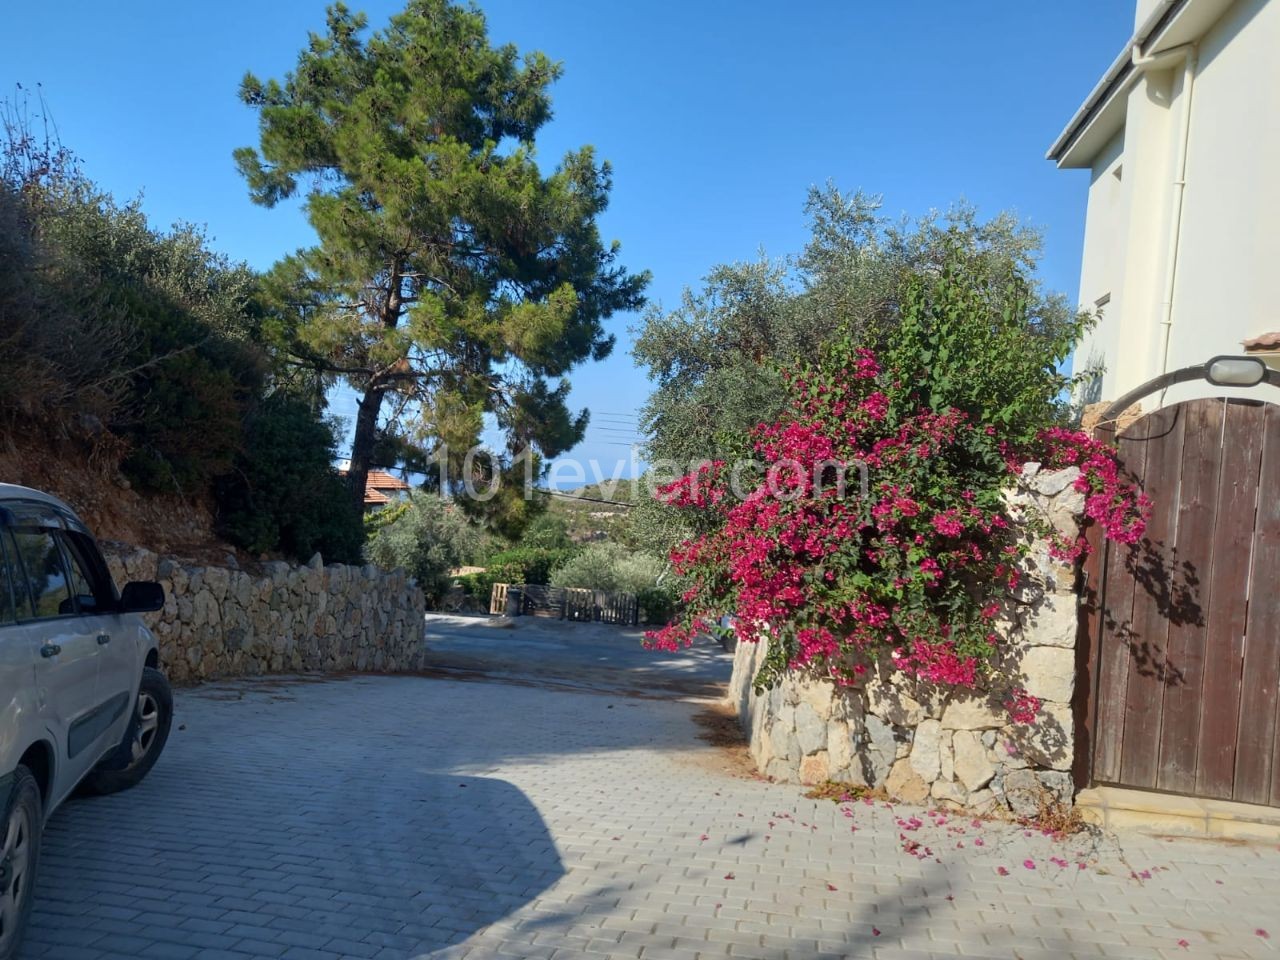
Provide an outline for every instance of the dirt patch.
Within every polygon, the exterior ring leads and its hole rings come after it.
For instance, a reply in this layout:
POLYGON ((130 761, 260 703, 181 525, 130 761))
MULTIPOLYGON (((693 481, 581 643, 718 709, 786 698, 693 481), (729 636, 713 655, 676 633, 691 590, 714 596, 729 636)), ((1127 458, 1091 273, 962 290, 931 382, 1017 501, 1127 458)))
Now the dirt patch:
POLYGON ((738 720, 737 713, 732 704, 722 701, 708 706, 694 714, 692 718, 699 730, 698 738, 716 749, 710 753, 703 751, 683 755, 686 760, 737 778, 767 781, 758 771, 749 751, 749 741, 738 720))
POLYGON ((24 436, 20 445, 10 436, 0 447, 0 481, 18 484, 48 492, 65 501, 82 517, 98 539, 120 541, 148 548, 161 554, 173 554, 205 562, 224 563, 228 554, 237 555, 235 549, 215 536, 212 500, 206 491, 184 496, 177 494, 139 494, 118 471, 118 457, 108 454, 95 455, 93 447, 71 438, 46 440, 42 444, 24 436))

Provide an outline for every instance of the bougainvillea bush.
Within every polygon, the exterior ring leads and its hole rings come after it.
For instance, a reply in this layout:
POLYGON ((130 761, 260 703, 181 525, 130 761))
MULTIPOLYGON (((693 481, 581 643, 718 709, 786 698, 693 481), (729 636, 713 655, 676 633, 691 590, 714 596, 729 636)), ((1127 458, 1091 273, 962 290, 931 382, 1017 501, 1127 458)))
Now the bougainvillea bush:
MULTIPOLYGON (((841 683, 853 683, 878 659, 925 683, 971 688, 990 668, 1002 638, 994 626, 1003 604, 1017 589, 1029 541, 1013 526, 1004 493, 1026 461, 1079 466, 1087 511, 1111 538, 1133 541, 1142 535, 1146 502, 1120 470, 1110 449, 1064 427, 1061 400, 1071 381, 1058 371, 1087 318, 1055 330, 1043 329, 1029 312, 1030 297, 1011 299, 1023 309, 992 311, 989 304, 1010 301, 1008 284, 1023 284, 1018 276, 993 276, 975 259, 957 250, 937 272, 913 276, 905 284, 899 325, 877 351, 848 337, 828 346, 821 363, 785 374, 790 410, 775 422, 759 425, 753 433, 756 468, 716 461, 703 464, 661 491, 669 505, 699 514, 705 533, 679 545, 671 559, 686 581, 682 617, 648 637, 662 649, 685 645, 728 613, 740 642, 771 641, 757 686, 768 686, 788 668, 814 667, 841 683)), ((1014 693, 1009 711, 1024 721, 1034 714, 1034 704, 1014 693)), ((1083 544, 1057 542, 1053 551, 1066 560, 1079 556, 1083 544)))

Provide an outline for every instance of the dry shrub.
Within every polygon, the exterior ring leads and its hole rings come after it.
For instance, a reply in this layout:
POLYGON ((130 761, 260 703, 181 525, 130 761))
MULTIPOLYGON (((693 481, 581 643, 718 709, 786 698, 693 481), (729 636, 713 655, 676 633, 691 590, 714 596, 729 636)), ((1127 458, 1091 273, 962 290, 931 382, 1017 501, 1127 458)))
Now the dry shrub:
POLYGON ((1086 829, 1086 824, 1078 808, 1062 801, 1050 792, 1045 791, 1040 795, 1037 812, 1033 817, 1021 818, 1019 822, 1025 827, 1035 830, 1059 840, 1069 837, 1086 829))
POLYGON ((838 803, 851 802, 869 796, 882 794, 884 791, 876 791, 862 785, 828 779, 810 789, 804 795, 807 799, 828 800, 838 803))

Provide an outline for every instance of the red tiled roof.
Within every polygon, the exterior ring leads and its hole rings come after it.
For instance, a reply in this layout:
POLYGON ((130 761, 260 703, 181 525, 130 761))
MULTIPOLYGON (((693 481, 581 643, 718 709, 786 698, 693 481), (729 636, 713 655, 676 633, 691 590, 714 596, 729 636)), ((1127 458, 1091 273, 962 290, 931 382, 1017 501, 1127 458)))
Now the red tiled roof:
MULTIPOLYGON (((389 503, 396 499, 396 494, 412 489, 409 483, 382 470, 370 470, 366 480, 364 499, 365 506, 377 506, 389 503)), ((348 469, 339 469, 339 475, 346 477, 348 469)))
POLYGON ((367 476, 366 487, 382 490, 409 490, 410 486, 407 482, 383 470, 371 469, 367 476))

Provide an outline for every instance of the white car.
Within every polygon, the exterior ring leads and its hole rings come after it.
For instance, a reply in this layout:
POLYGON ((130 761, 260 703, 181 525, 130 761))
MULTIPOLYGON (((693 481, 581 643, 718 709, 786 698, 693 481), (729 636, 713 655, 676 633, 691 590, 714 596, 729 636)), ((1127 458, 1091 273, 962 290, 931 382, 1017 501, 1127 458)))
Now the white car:
POLYGON ((15 958, 31 908, 43 826, 54 809, 81 783, 91 792, 110 793, 135 785, 149 772, 165 745, 172 720, 172 695, 160 669, 157 642, 136 613, 160 610, 165 600, 159 583, 132 582, 118 593, 91 533, 67 505, 48 494, 16 485, 0 484, 0 814, 0 960, 15 958))

